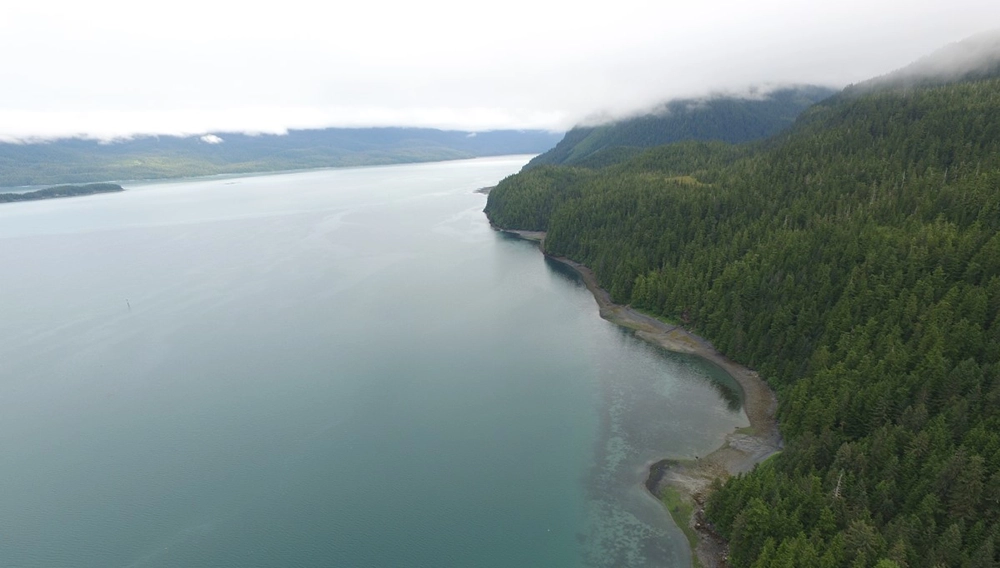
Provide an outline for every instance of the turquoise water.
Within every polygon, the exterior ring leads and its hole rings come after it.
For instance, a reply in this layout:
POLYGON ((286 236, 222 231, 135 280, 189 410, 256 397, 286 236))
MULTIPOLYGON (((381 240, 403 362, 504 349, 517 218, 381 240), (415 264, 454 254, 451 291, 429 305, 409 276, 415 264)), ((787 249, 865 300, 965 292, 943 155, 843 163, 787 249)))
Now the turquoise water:
POLYGON ((486 196, 472 192, 518 170, 528 156, 454 162, 133 185, 125 193, 0 205, 0 565, 49 567, 302 566, 388 567, 687 566, 687 545, 664 511, 641 487, 648 461, 707 453, 746 418, 723 395, 734 386, 715 368, 696 359, 662 353, 599 318, 593 299, 572 273, 544 259, 535 246, 492 232, 482 212, 486 196))

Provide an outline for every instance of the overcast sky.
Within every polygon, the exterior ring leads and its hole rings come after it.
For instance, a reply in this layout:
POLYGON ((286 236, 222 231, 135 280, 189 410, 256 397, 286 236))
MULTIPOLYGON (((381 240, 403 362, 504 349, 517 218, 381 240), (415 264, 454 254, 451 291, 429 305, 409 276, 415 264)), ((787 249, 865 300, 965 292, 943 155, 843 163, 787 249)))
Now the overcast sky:
POLYGON ((287 128, 398 125, 467 129, 524 128, 564 129, 599 112, 618 116, 674 97, 743 90, 752 85, 811 83, 841 86, 896 69, 946 44, 1000 26, 999 0, 682 0, 592 2, 529 0, 483 3, 460 0, 318 2, 295 0, 242 1, 174 0, 170 2, 33 0, 6 3, 0 11, 0 139, 81 135, 108 137, 142 133, 192 134, 216 131, 280 132, 287 128))

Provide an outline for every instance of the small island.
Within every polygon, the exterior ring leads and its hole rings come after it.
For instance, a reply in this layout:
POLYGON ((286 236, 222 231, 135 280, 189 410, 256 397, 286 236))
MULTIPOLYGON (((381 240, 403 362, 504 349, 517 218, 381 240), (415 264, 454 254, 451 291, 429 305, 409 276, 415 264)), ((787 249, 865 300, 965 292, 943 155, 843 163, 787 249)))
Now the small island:
POLYGON ((109 183, 93 183, 81 185, 63 185, 22 193, 0 193, 0 203, 70 197, 124 191, 123 187, 117 184, 109 183))

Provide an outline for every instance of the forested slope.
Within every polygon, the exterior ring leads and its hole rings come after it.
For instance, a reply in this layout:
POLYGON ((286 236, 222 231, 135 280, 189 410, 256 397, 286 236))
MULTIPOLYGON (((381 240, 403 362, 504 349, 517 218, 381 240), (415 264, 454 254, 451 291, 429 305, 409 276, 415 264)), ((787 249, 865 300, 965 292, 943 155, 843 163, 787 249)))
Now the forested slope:
POLYGON ((505 179, 490 195, 486 214, 501 227, 547 230, 546 251, 588 264, 617 301, 684 322, 713 341, 727 355, 758 370, 778 392, 780 422, 787 450, 749 474, 729 481, 712 496, 707 513, 730 542, 732 566, 970 566, 998 566, 1000 539, 1000 125, 1000 80, 993 76, 949 84, 854 89, 809 108, 790 130, 757 146, 687 143, 654 148, 624 163, 593 171, 548 165, 505 179))
POLYGON ((671 101, 651 113, 597 126, 575 127, 555 147, 531 160, 525 169, 546 165, 574 165, 584 167, 601 167, 639 154, 643 149, 665 144, 687 140, 716 141, 739 143, 768 137, 791 125, 799 114, 811 105, 835 93, 832 89, 815 86, 801 86, 780 89, 761 97, 745 98, 723 96, 703 99, 683 99, 671 101))

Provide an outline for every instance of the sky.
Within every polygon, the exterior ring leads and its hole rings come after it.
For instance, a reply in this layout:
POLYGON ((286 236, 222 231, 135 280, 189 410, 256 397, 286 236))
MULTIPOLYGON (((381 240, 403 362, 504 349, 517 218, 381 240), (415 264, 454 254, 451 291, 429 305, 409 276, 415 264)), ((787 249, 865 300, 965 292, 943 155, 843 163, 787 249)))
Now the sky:
POLYGON ((611 2, 521 0, 487 3, 453 0, 334 2, 290 0, 55 1, 7 2, 0 11, 0 139, 11 141, 76 136, 105 139, 143 134, 199 134, 230 131, 280 133, 288 129, 336 126, 422 126, 467 130, 538 128, 559 131, 597 116, 625 116, 670 99, 805 83, 840 87, 897 69, 945 45, 1000 26, 1000 0, 754 0, 618 0, 611 2))

